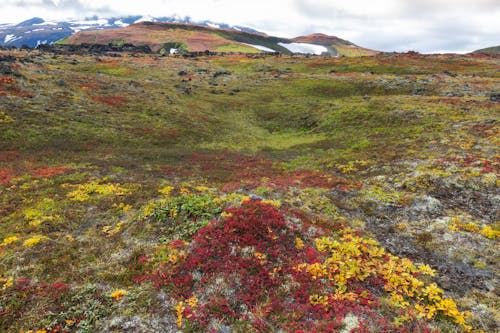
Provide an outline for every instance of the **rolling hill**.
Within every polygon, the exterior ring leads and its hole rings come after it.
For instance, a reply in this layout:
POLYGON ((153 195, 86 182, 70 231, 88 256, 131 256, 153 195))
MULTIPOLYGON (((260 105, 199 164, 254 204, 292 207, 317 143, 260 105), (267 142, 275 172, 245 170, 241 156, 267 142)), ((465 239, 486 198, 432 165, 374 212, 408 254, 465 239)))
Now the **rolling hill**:
POLYGON ((153 51, 158 51, 164 48, 168 51, 172 48, 182 48, 189 51, 203 51, 208 50, 222 52, 246 52, 250 53, 263 52, 280 52, 286 54, 298 53, 321 54, 328 54, 332 56, 343 55, 372 55, 378 52, 361 48, 348 41, 332 36, 317 34, 290 39, 270 36, 260 33, 250 32, 188 24, 142 22, 122 28, 79 32, 59 42, 63 44, 80 44, 84 43, 97 44, 115 44, 128 43, 140 46, 145 45, 150 46, 153 51))
POLYGON ((326 47, 330 50, 335 52, 340 56, 370 56, 379 53, 378 51, 372 50, 357 46, 351 42, 334 36, 330 36, 319 33, 309 35, 297 37, 293 39, 294 42, 299 43, 307 43, 321 45, 326 47))
POLYGON ((495 47, 490 47, 477 50, 471 53, 478 53, 495 54, 500 54, 500 46, 493 46, 495 47))

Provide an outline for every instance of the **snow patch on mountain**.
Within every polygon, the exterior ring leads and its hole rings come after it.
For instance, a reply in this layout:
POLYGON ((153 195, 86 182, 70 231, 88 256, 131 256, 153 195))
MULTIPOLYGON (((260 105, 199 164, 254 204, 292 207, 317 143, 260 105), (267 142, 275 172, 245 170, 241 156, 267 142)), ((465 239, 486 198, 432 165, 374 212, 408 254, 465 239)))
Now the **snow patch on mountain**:
POLYGON ((287 49, 291 52, 296 53, 309 54, 320 55, 323 53, 328 53, 328 49, 325 47, 320 45, 303 43, 281 43, 281 42, 277 44, 287 49))
POLYGON ((70 27, 75 33, 84 30, 94 29, 98 30, 102 29, 102 27, 98 27, 90 25, 82 25, 84 26, 80 26, 70 27))
POLYGON ((126 23, 125 23, 120 19, 121 20, 114 21, 114 24, 121 27, 126 27, 130 25, 126 23))
POLYGON ((89 20, 73 21, 69 21, 73 24, 82 25, 94 25, 105 26, 109 26, 109 23, 107 19, 95 19, 93 20, 89 20))
POLYGON ((49 44, 48 40, 42 40, 44 41, 38 40, 36 46, 38 47, 40 45, 45 44, 49 44))
POLYGON ((21 36, 17 36, 9 34, 5 36, 4 40, 4 44, 7 44, 13 42, 22 38, 21 36))
POLYGON ((134 23, 147 22, 156 22, 156 19, 151 16, 147 15, 145 16, 143 16, 134 22, 134 23))

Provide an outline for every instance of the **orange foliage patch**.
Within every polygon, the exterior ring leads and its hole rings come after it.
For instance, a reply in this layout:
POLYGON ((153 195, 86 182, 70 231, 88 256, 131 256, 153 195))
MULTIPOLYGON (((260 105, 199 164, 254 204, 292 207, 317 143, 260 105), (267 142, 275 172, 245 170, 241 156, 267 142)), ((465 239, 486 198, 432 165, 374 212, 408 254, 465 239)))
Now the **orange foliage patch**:
POLYGON ((208 117, 200 114, 191 114, 190 116, 193 118, 205 121, 208 121, 209 119, 208 117))
POLYGON ((191 104, 187 105, 188 108, 192 110, 201 110, 203 109, 199 106, 195 104, 191 104))
POLYGON ((21 90, 19 87, 17 87, 14 79, 10 77, 4 76, 0 76, 0 95, 11 95, 21 97, 32 97, 32 94, 26 91, 21 90))
POLYGON ((14 84, 14 80, 12 78, 3 76, 1 77, 0 78, 0 86, 3 85, 7 85, 5 84, 9 85, 14 84))
POLYGON ((0 151, 0 162, 10 162, 15 160, 21 157, 21 154, 15 151, 0 151))
POLYGON ((163 173, 171 176, 184 178, 194 176, 202 176, 211 182, 219 184, 223 191, 233 191, 243 187, 251 189, 261 186, 265 186, 273 188, 285 188, 290 186, 305 187, 316 187, 321 188, 347 190, 353 187, 359 187, 359 184, 354 184, 344 179, 341 179, 332 174, 327 174, 312 170, 304 170, 288 172, 277 165, 272 161, 255 156, 247 156, 236 153, 207 153, 205 154, 194 154, 183 159, 184 165, 171 167, 165 166, 160 168, 163 173))
POLYGON ((4 169, 0 169, 0 184, 3 185, 8 185, 11 179, 15 177, 16 176, 13 172, 13 169, 11 168, 2 168, 4 169))
POLYGON ((355 72, 342 73, 332 72, 331 74, 332 76, 341 77, 356 77, 360 76, 360 74, 355 72))
POLYGON ((84 90, 88 91, 86 90, 94 91, 100 88, 100 86, 96 84, 92 84, 88 83, 90 84, 84 84, 80 85, 80 89, 84 90))
POLYGON ((169 129, 162 132, 162 133, 166 134, 164 135, 174 138, 172 137, 177 137, 181 135, 182 133, 182 131, 175 129, 169 129))
POLYGON ((42 167, 31 172, 32 176, 42 178, 53 178, 63 174, 69 173, 69 172, 73 171, 72 169, 64 167, 42 167))
POLYGON ((489 137, 498 136, 499 132, 498 127, 494 124, 476 124, 471 126, 470 131, 474 134, 484 138, 489 137))
POLYGON ((463 102, 462 98, 458 97, 440 97, 438 100, 439 102, 448 104, 455 105, 462 104, 463 102))
POLYGON ((124 97, 120 96, 94 96, 90 97, 95 101, 112 107, 123 107, 127 105, 128 99, 124 97))

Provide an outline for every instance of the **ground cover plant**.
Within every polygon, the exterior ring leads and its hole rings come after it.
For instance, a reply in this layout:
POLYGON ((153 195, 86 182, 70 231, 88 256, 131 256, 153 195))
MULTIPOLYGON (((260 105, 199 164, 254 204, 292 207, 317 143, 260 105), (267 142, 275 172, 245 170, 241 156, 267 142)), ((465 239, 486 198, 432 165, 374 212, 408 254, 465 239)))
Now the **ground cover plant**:
POLYGON ((345 58, 231 55, 190 58, 129 53, 86 55, 45 53, 38 50, 3 50, 0 55, 4 74, 0 74, 0 332, 494 332, 499 330, 498 257, 500 234, 500 195, 499 106, 498 102, 500 58, 492 55, 445 55, 391 54, 345 58))

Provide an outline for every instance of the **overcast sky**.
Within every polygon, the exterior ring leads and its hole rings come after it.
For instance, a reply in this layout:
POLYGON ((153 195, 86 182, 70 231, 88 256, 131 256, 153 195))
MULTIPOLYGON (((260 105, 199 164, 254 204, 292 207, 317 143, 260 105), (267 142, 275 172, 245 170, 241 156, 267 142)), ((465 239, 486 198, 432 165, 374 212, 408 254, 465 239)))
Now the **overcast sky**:
POLYGON ((291 37, 317 32, 333 35, 349 40, 361 46, 384 51, 400 51, 415 50, 421 52, 466 52, 485 47, 500 45, 500 0, 282 0, 278 1, 262 0, 75 0, 0 0, 0 23, 16 23, 35 16, 50 19, 82 18, 95 15, 106 17, 122 15, 189 16, 194 20, 210 20, 217 22, 248 26, 271 35, 291 37))

